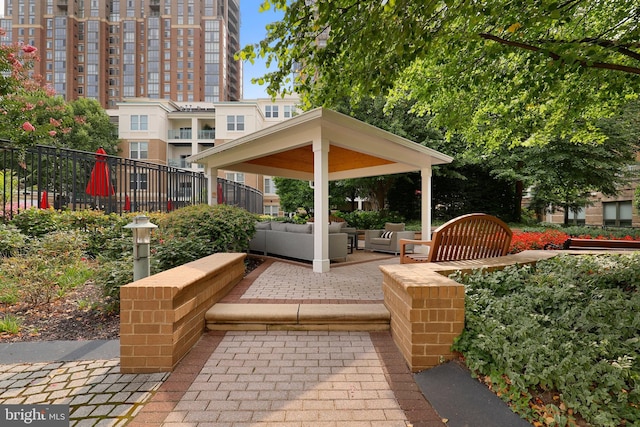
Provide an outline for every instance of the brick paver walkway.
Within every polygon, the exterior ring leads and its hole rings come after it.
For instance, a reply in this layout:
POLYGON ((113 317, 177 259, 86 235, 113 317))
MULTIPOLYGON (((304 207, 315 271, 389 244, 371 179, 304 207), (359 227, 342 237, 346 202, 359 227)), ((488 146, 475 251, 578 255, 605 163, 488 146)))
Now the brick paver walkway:
POLYGON ((445 425, 420 391, 412 375, 388 332, 340 332, 283 331, 279 332, 209 332, 171 375, 128 427, 166 426, 170 427, 311 426, 420 427, 441 427, 445 425))

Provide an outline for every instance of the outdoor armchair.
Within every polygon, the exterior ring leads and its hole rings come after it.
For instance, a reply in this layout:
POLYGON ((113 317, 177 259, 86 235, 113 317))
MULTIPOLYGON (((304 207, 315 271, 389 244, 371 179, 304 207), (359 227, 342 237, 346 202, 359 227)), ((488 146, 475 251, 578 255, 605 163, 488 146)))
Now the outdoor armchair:
POLYGON ((380 230, 365 230, 365 244, 364 249, 366 250, 392 253, 396 255, 400 253, 400 247, 399 243, 401 239, 413 239, 416 234, 412 231, 405 231, 405 223, 386 223, 384 229, 380 230))

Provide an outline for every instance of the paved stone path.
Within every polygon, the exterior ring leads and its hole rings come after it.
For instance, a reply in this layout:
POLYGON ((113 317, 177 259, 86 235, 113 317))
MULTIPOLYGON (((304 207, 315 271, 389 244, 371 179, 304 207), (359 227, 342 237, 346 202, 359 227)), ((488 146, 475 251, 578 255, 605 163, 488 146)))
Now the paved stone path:
POLYGON ((120 374, 119 359, 105 360, 0 365, 0 404, 70 404, 70 426, 122 426, 132 420, 143 404, 147 402, 169 374, 120 374))

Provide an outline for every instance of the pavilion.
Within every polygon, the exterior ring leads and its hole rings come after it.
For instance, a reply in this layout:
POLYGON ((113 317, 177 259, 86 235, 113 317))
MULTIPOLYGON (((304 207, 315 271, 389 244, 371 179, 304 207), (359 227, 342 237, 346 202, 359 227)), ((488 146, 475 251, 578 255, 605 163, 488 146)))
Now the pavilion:
MULTIPOLYGON (((212 184, 217 176, 219 169, 312 181, 314 185, 314 248, 313 271, 320 273, 329 271, 328 246, 329 202, 328 181, 420 171, 421 175, 421 219, 423 236, 431 236, 431 178, 433 165, 450 163, 454 158, 348 116, 325 108, 317 108, 296 116, 288 120, 190 156, 186 161, 203 164, 208 168, 212 184)), ((210 204, 217 203, 217 185, 211 185, 210 204)))

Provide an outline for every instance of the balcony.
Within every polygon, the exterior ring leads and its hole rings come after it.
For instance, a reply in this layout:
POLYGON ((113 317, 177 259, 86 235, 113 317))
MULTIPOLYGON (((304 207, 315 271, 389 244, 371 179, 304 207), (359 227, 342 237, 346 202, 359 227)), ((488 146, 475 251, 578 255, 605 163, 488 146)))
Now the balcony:
POLYGON ((198 139, 200 140, 204 139, 208 139, 212 140, 215 139, 215 129, 212 129, 208 130, 199 130, 198 133, 198 139))
POLYGON ((167 163, 170 168, 171 167, 185 169, 194 169, 199 170, 204 169, 204 165, 188 162, 183 158, 171 158, 167 160, 167 163))
POLYGON ((189 129, 186 129, 168 130, 168 139, 171 140, 188 140, 192 139, 192 129, 188 128, 189 129))

